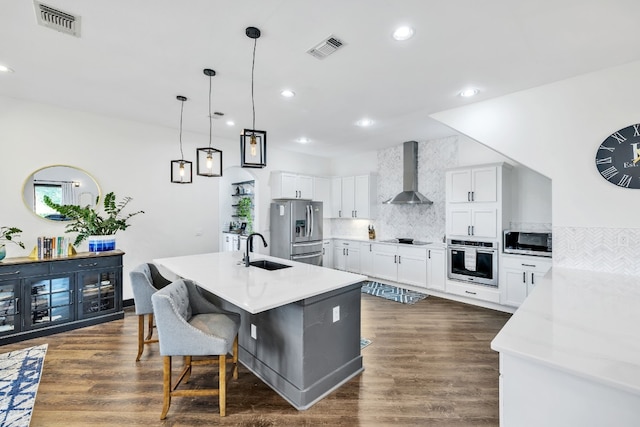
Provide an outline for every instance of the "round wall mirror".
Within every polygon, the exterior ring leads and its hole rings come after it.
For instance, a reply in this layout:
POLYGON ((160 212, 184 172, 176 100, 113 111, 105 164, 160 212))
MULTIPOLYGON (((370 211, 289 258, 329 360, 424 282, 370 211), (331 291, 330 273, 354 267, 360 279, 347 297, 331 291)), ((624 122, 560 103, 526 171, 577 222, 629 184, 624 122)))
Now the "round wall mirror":
POLYGON ((66 205, 95 206, 97 201, 101 194, 98 184, 94 178, 84 170, 69 165, 54 165, 41 168, 32 173, 25 181, 22 192, 25 205, 28 209, 41 218, 56 221, 63 221, 67 219, 46 205, 43 200, 45 195, 49 196, 55 203, 66 205))

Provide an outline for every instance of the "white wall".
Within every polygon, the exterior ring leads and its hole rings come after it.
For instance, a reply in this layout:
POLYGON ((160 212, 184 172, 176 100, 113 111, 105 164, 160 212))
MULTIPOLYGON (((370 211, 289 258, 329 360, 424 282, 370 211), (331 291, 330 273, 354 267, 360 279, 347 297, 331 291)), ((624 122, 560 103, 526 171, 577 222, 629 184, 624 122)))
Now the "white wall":
POLYGON ((604 180, 596 170, 594 163, 598 145, 614 131, 640 121, 639 89, 636 78, 640 73, 640 62, 634 62, 623 66, 611 68, 464 107, 435 114, 432 117, 552 179, 554 239, 554 265, 636 274, 640 274, 640 267, 637 262, 640 251, 640 232, 636 215, 640 210, 640 194, 639 190, 619 188, 604 180))
MULTIPOLYGON (((124 299, 132 298, 127 272, 137 265, 155 258, 205 252, 218 250, 220 226, 219 217, 220 179, 194 176, 193 184, 185 185, 171 184, 169 162, 180 157, 175 122, 163 127, 117 119, 4 97, 0 97, 0 137, 3 161, 0 170, 0 198, 2 205, 0 212, 0 225, 15 226, 23 230, 20 240, 28 247, 24 251, 15 245, 8 245, 8 256, 26 256, 35 244, 37 236, 58 236, 64 234, 64 224, 38 218, 26 208, 22 200, 22 188, 24 180, 37 169, 52 164, 62 164, 80 167, 93 175, 104 193, 113 191, 119 199, 125 196, 134 198, 129 207, 133 210, 143 209, 146 213, 132 218, 130 228, 117 235, 117 247, 125 252, 124 299)), ((268 168, 251 170, 258 182, 258 191, 266 196, 260 198, 259 214, 261 227, 268 223, 268 206, 270 199, 269 175, 271 170, 280 169, 309 173, 328 174, 330 161, 276 150, 269 147, 267 162, 268 168)), ((223 150, 224 168, 239 164, 239 141, 214 139, 213 146, 223 150)), ((184 132, 183 139, 185 158, 195 161, 195 149, 208 140, 208 136, 184 132)), ((78 250, 87 250, 86 241, 78 250)))

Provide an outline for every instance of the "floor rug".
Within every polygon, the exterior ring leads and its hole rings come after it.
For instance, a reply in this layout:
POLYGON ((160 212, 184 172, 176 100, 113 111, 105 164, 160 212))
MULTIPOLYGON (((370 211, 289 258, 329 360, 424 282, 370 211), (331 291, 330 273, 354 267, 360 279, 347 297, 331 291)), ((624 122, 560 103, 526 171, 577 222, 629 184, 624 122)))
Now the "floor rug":
POLYGON ((43 364, 47 348, 47 344, 42 345, 2 354, 0 354, 0 425, 4 427, 20 427, 29 425, 39 383, 43 364))
POLYGON ((361 292, 398 302, 408 304, 413 304, 427 297, 428 295, 380 283, 371 281, 367 281, 362 284, 361 292))
POLYGON ((368 339, 364 338, 361 338, 360 340, 360 344, 361 350, 370 345, 372 341, 368 339))

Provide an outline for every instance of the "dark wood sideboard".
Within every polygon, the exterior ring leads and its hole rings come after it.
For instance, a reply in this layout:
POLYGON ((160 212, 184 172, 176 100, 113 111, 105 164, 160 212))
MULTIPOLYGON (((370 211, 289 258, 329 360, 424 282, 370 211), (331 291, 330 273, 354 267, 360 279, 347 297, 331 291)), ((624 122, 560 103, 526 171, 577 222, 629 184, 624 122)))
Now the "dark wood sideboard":
POLYGON ((122 273, 124 252, 116 250, 98 253, 86 252, 67 257, 44 259, 34 259, 26 257, 6 258, 0 265, 0 345, 70 330, 123 318, 122 273))

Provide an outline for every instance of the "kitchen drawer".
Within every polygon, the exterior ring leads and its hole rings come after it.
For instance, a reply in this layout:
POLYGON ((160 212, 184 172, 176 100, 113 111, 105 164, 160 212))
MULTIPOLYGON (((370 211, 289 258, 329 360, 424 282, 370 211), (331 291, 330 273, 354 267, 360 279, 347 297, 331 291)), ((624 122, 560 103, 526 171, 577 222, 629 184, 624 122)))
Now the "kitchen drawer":
POLYGON ((509 268, 531 270, 536 270, 547 271, 552 265, 552 258, 521 255, 503 255, 501 267, 504 268, 509 268))
POLYGON ((446 292, 471 298, 496 303, 500 303, 500 291, 496 288, 485 286, 469 284, 462 282, 448 280, 446 284, 446 292))
POLYGON ((417 258, 421 258, 426 260, 427 256, 427 251, 426 247, 412 247, 405 245, 398 245, 397 252, 398 255, 403 256, 417 258))
POLYGON ((49 263, 27 263, 25 264, 19 264, 0 266, 0 280, 11 279, 34 276, 45 275, 49 273, 49 263))
POLYGON ((395 244, 390 244, 374 243, 372 247, 372 251, 374 252, 381 253, 396 254, 397 252, 397 245, 395 244))
POLYGON ((109 257, 100 257, 84 258, 66 261, 60 261, 51 264, 51 273, 55 273, 79 271, 90 269, 114 267, 118 267, 122 265, 120 256, 113 256, 109 257))

